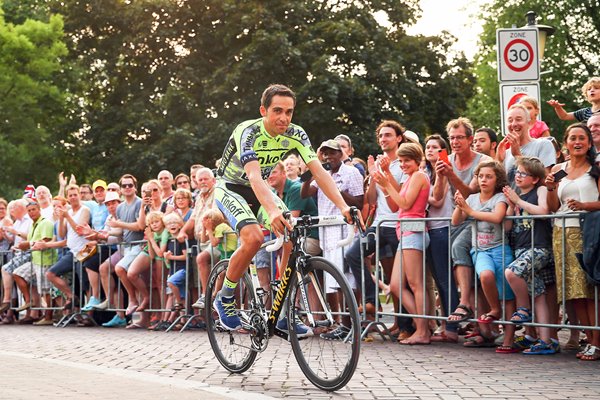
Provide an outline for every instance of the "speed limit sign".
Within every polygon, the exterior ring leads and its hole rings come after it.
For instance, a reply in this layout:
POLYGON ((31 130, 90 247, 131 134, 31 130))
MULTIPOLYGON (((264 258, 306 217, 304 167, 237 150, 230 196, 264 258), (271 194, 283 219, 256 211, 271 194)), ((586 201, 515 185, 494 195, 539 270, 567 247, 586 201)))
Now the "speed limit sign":
POLYGON ((521 81, 535 81, 539 80, 539 73, 538 30, 535 28, 523 28, 519 29, 497 29, 497 50, 498 72, 498 79, 500 82, 521 81))

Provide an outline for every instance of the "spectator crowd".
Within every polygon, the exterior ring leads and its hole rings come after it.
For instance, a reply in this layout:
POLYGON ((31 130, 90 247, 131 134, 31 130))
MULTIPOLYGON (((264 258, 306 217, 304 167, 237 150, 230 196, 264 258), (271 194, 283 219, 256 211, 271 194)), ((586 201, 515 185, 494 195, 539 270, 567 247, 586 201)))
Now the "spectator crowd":
MULTIPOLYGON (((594 281, 588 277, 600 274, 599 254, 591 254, 600 238, 585 234, 600 209, 600 78, 592 78, 583 86, 583 94, 592 106, 569 113, 555 100, 548 101, 560 119, 579 121, 566 127, 561 144, 539 117, 539 103, 528 96, 507 111, 505 134, 501 140, 491 128, 474 128, 468 119, 460 117, 447 122, 445 135, 435 134, 422 138, 391 119, 382 122, 375 128, 375 139, 382 152, 362 160, 356 157, 351 138, 342 134, 323 142, 316 152, 348 205, 360 208, 367 226, 366 243, 358 238, 348 247, 339 249, 336 243, 347 235, 343 227, 322 227, 310 233, 306 250, 313 255, 321 254, 339 267, 356 290, 362 312, 368 320, 376 317, 379 293, 393 301, 397 316, 389 331, 402 345, 422 345, 438 342, 461 343, 466 347, 493 347, 497 353, 554 354, 562 350, 556 327, 566 320, 572 325, 596 329, 571 329, 568 341, 562 343, 562 349, 575 350, 579 360, 600 360, 600 331, 597 320, 594 281), (408 318, 402 314, 438 316, 438 319, 408 318)), ((161 330, 186 321, 180 318, 189 305, 198 311, 206 307, 204 291, 212 265, 230 256, 237 248, 237 236, 213 201, 213 191, 217 178, 213 169, 196 163, 187 174, 161 170, 155 178, 141 184, 132 174, 123 174, 118 182, 96 181, 78 186, 75 177, 59 176, 59 190, 55 197, 46 186, 27 186, 24 197, 9 202, 0 198, 0 251, 2 270, 1 324, 51 325, 64 314, 80 308, 79 326, 89 326, 98 320, 104 327, 161 330)), ((336 215, 341 213, 322 192, 299 157, 291 153, 272 170, 268 183, 294 215, 336 215)), ((260 251, 255 260, 261 284, 270 291, 270 281, 277 278, 277 265, 271 254, 260 251)), ((341 324, 321 337, 331 340, 343 338, 349 330, 341 324)), ((336 301, 336 289, 324 278, 330 304, 336 301)), ((195 325, 202 326, 201 318, 195 318, 195 325)))

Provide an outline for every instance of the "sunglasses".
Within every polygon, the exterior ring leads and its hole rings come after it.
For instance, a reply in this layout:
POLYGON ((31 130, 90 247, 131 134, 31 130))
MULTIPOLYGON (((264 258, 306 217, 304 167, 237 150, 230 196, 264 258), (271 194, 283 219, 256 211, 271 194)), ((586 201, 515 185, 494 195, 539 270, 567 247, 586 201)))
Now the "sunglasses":
POLYGON ((134 186, 134 184, 130 183, 126 184, 122 184, 121 187, 122 188, 133 188, 134 186))

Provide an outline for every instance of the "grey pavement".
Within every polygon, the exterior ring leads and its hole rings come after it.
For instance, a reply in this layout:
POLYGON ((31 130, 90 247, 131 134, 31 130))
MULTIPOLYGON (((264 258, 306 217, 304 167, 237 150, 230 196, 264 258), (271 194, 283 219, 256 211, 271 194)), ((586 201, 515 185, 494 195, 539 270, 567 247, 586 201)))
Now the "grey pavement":
POLYGON ((496 354, 493 349, 468 349, 456 344, 434 344, 427 346, 404 346, 375 337, 372 342, 363 342, 359 367, 347 387, 336 393, 321 392, 305 379, 295 360, 289 344, 279 338, 272 339, 267 350, 259 355, 253 367, 242 375, 232 375, 223 369, 213 355, 205 331, 177 332, 154 332, 99 328, 12 326, 1 326, 0 331, 0 372, 4 382, 0 397, 14 399, 104 399, 153 397, 157 399, 240 398, 365 399, 594 399, 600 398, 600 362, 585 362, 577 360, 573 351, 551 356, 525 356, 521 354, 496 354))

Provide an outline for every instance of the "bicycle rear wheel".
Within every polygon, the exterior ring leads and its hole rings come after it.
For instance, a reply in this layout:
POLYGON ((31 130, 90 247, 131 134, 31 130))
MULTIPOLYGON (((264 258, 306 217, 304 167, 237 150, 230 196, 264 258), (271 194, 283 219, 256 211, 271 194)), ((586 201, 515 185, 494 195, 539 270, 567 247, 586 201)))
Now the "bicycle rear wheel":
MULTIPOLYGON (((209 277, 206 292, 205 318, 209 340, 214 353, 219 362, 229 371, 235 373, 240 373, 244 372, 250 368, 255 360, 257 355, 256 351, 252 349, 252 341, 250 333, 243 329, 236 331, 230 331, 221 327, 217 311, 213 308, 213 302, 215 297, 221 288, 228 265, 229 260, 223 260, 215 265, 209 277)), ((236 301, 236 309, 243 311, 248 311, 253 291, 251 280, 246 273, 237 286, 235 295, 236 301)))
POLYGON ((323 390, 334 391, 344 387, 352 377, 357 366, 360 352, 360 322, 357 304, 353 293, 345 277, 333 264, 321 257, 311 257, 303 269, 292 276, 288 308, 288 321, 289 337, 294 354, 301 369, 305 375, 314 385, 323 390), (337 292, 338 308, 332 295, 327 295, 324 281, 326 274, 330 275, 338 288, 337 292), (301 322, 313 329, 313 336, 300 338, 296 326, 301 322), (337 332, 342 332, 342 335, 333 335, 331 331, 337 325, 337 332), (341 324, 346 329, 340 328, 341 324))

